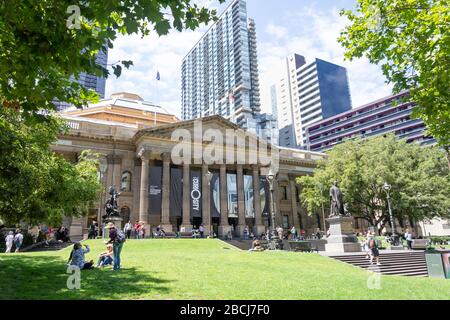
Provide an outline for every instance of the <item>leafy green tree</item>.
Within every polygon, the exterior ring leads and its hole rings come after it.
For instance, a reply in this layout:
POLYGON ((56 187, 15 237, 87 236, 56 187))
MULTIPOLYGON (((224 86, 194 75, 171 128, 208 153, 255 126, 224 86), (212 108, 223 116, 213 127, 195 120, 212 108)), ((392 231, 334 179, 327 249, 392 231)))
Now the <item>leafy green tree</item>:
POLYGON ((23 221, 30 223, 48 222, 55 224, 61 222, 63 216, 80 216, 86 214, 87 210, 98 198, 101 187, 97 174, 98 159, 96 155, 86 151, 81 154, 78 162, 74 164, 67 161, 61 156, 56 154, 50 149, 50 145, 55 142, 58 133, 63 133, 64 124, 56 119, 30 124, 31 119, 24 119, 18 111, 7 109, 0 109, 0 149, 2 153, 0 160, 0 217, 6 224, 15 224, 23 221))
POLYGON ((342 190, 347 209, 354 217, 366 220, 369 224, 382 230, 390 220, 387 203, 387 197, 383 187, 385 181, 393 186, 390 192, 393 214, 398 219, 413 219, 419 222, 425 218, 442 217, 450 217, 450 177, 444 153, 436 147, 422 148, 417 144, 408 144, 403 140, 399 140, 393 134, 386 137, 352 140, 336 146, 329 153, 329 158, 319 163, 319 167, 315 170, 314 175, 299 178, 299 182, 303 187, 301 198, 310 213, 316 212, 323 202, 329 210, 330 202, 328 191, 334 181, 338 181, 342 190))
MULTIPOLYGON (((110 71, 96 64, 96 54, 107 47, 113 48, 113 41, 120 35, 139 33, 145 36, 153 32, 159 35, 165 35, 173 28, 180 31, 184 29, 195 29, 202 23, 207 23, 216 17, 216 11, 201 7, 189 0, 104 0, 100 1, 74 0, 22 0, 18 1, 0 1, 0 106, 19 108, 25 112, 24 117, 28 114, 38 117, 37 110, 54 110, 53 100, 68 102, 78 107, 84 106, 90 101, 94 101, 99 97, 92 91, 85 89, 71 79, 79 79, 81 72, 107 77, 110 71)), ((128 68, 133 62, 124 60, 113 65, 115 75, 120 76, 123 66, 128 68)), ((225 0, 216 0, 221 3, 225 0)))
POLYGON ((351 23, 341 34, 339 41, 346 49, 345 57, 351 59, 366 56, 372 63, 381 64, 383 72, 389 82, 394 84, 394 91, 399 92, 405 90, 410 90, 410 99, 416 102, 417 106, 414 111, 414 115, 423 119, 427 126, 429 133, 436 138, 440 145, 446 151, 449 168, 450 168, 450 79, 449 71, 450 61, 450 9, 449 0, 358 0, 356 10, 344 10, 340 13, 347 17, 351 23))

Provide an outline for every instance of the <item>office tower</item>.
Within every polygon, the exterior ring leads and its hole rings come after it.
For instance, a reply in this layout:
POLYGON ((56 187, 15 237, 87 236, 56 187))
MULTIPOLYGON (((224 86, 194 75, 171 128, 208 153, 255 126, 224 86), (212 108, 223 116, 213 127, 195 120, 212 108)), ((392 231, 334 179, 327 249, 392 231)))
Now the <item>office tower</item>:
POLYGON ((258 116, 260 112, 260 100, 255 25, 254 21, 247 18, 247 9, 245 0, 234 0, 223 13, 217 22, 212 26, 192 49, 183 60, 182 65, 182 119, 187 120, 213 115, 221 115, 242 127, 256 133, 258 125, 258 116))
POLYGON ((312 151, 324 152, 330 150, 336 145, 350 139, 358 137, 373 137, 393 133, 400 138, 404 139, 409 143, 416 142, 422 145, 434 144, 437 140, 427 135, 425 125, 421 119, 413 119, 412 112, 415 105, 413 102, 402 102, 402 98, 408 95, 408 92, 403 92, 399 94, 386 97, 349 111, 334 116, 316 123, 308 127, 306 131, 308 149, 312 151))
MULTIPOLYGON (((106 78, 97 76, 85 73, 81 73, 78 82, 84 87, 88 89, 92 89, 98 93, 101 99, 105 99, 105 94, 106 78)), ((104 68, 107 68, 108 53, 108 49, 106 46, 106 53, 100 50, 96 58, 96 63, 104 68)), ((55 101, 54 103, 56 106, 57 111, 61 111, 71 106, 65 102, 55 101)), ((72 81, 74 80, 72 77, 72 81)))
POLYGON ((287 147, 304 148, 306 144, 306 128, 310 125, 316 122, 346 111, 352 108, 348 82, 346 69, 342 67, 320 59, 316 59, 311 63, 306 63, 305 57, 296 54, 287 57, 283 67, 282 76, 279 82, 273 86, 271 91, 273 108, 277 110, 278 112, 280 146, 287 147))

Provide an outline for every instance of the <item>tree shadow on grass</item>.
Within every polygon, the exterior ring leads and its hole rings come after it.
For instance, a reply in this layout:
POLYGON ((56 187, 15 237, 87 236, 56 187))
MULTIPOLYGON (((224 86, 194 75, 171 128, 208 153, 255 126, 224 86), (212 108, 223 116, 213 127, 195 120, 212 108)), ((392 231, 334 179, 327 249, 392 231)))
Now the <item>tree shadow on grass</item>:
POLYGON ((41 299, 45 300, 90 299, 132 299, 166 295, 172 291, 164 285, 172 281, 164 279, 159 279, 147 273, 134 268, 125 268, 117 272, 112 272, 110 268, 81 271, 81 290, 71 290, 67 288, 68 278, 72 275, 67 272, 67 267, 64 260, 58 257, 15 255, 1 255, 0 260, 0 299, 41 299))

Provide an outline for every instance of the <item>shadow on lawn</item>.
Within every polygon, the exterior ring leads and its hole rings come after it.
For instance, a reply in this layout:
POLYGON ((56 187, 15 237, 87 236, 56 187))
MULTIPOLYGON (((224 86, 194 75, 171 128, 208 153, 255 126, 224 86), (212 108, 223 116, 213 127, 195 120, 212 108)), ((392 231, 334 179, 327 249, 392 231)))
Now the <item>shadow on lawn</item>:
POLYGON ((68 290, 67 285, 67 280, 70 274, 66 273, 67 267, 64 260, 59 257, 14 255, 4 256, 3 254, 0 258, 0 299, 56 299, 60 300, 69 299, 120 299, 138 297, 143 295, 148 296, 156 296, 169 293, 170 289, 165 286, 170 280, 156 278, 135 268, 125 268, 118 272, 112 272, 110 268, 81 271, 81 290, 68 290))

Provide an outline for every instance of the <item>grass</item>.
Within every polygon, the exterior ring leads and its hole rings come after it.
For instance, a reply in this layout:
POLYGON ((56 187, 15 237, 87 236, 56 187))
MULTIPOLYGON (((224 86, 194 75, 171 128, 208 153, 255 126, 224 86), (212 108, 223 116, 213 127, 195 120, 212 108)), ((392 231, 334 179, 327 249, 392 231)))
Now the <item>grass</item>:
MULTIPOLYGON (((0 299, 186 299, 242 299, 246 300, 315 299, 450 299, 450 281, 430 278, 415 278, 391 276, 381 276, 381 290, 368 290, 367 281, 379 277, 370 272, 314 254, 304 254, 284 252, 247 253, 218 240, 130 240, 125 243, 122 254, 123 268, 120 272, 113 272, 109 269, 82 271, 81 290, 68 290, 66 286, 67 276, 65 262, 69 254, 69 249, 57 252, 31 253, 0 255, 0 299)), ((96 240, 86 242, 91 246, 92 253, 88 254, 87 258, 96 260, 97 254, 104 249, 103 242, 96 240)))

